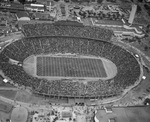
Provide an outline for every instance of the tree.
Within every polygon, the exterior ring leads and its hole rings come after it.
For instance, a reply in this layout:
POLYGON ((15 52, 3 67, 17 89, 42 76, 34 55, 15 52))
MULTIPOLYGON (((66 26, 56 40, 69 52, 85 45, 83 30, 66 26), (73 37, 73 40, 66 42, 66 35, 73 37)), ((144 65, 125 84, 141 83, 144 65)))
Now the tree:
POLYGON ((140 6, 138 4, 137 6, 137 13, 140 13, 142 10, 140 6))
POLYGON ((148 49, 149 49, 147 45, 145 46, 144 47, 144 51, 148 51, 148 49))
POLYGON ((97 3, 100 4, 104 1, 102 0, 97 0, 97 3))
POLYGON ((55 0, 53 1, 58 2, 60 0, 55 0))
POLYGON ((142 3, 143 1, 144 0, 139 0, 137 1, 142 3))
POLYGON ((18 0, 20 3, 25 4, 25 0, 18 0))

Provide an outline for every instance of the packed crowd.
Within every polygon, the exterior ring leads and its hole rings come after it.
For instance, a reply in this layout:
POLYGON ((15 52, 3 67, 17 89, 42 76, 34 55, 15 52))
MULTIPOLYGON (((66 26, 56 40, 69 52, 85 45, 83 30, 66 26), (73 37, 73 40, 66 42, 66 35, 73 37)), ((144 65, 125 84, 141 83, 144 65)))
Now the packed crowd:
POLYGON ((40 36, 38 37, 45 36, 66 36, 86 38, 90 38, 102 40, 109 41, 111 38, 113 33, 114 32, 110 30, 97 27, 85 26, 78 26, 74 25, 76 26, 64 25, 63 23, 65 22, 61 22, 61 25, 60 23, 58 24, 51 24, 47 23, 37 24, 27 24, 23 26, 23 28, 24 32, 27 37, 35 37, 40 36))
POLYGON ((74 97, 87 98, 85 99, 92 98, 106 98, 115 96, 119 95, 122 91, 122 89, 121 88, 117 88, 109 81, 100 81, 102 80, 95 81, 91 81, 86 84, 83 83, 78 81, 79 82, 74 82, 67 80, 68 81, 62 80, 59 80, 55 81, 50 81, 52 82, 43 81, 40 87, 37 87, 39 88, 35 90, 35 93, 42 94, 49 96, 49 95, 57 97, 57 96, 64 97, 72 98, 74 97))
POLYGON ((108 97, 115 96, 121 93, 123 89, 127 88, 128 86, 133 85, 138 78, 140 74, 140 68, 138 63, 134 57, 128 52, 120 47, 108 42, 96 40, 80 38, 70 37, 43 37, 39 38, 33 37, 31 38, 25 38, 14 42, 7 46, 0 54, 0 68, 3 70, 4 74, 14 81, 17 84, 26 86, 31 87, 36 92, 40 94, 50 95, 54 96, 77 97, 98 97, 103 98, 108 97), (113 80, 103 81, 100 80, 96 81, 91 81, 85 84, 78 82, 73 82, 69 80, 48 81, 44 79, 40 79, 30 76, 24 71, 23 67, 13 64, 9 64, 9 58, 22 62, 26 58, 31 55, 47 54, 50 53, 66 53, 90 55, 98 56, 106 58, 110 60, 115 63, 117 67, 118 73, 113 80))

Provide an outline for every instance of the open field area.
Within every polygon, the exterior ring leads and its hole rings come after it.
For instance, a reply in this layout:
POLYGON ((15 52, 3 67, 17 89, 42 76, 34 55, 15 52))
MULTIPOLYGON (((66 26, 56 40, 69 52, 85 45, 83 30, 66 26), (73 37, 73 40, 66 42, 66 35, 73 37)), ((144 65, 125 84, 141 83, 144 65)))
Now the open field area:
POLYGON ((117 121, 115 122, 148 122, 150 121, 150 117, 149 115, 150 111, 150 107, 148 106, 143 107, 139 106, 135 107, 126 107, 112 108, 112 113, 106 113, 106 111, 104 110, 98 110, 97 114, 96 115, 96 116, 99 121, 100 122, 108 122, 108 119, 113 118, 117 121))
POLYGON ((0 96, 1 96, 14 100, 15 96, 17 92, 18 91, 8 90, 0 90, 0 96))
POLYGON ((6 122, 7 119, 10 119, 10 115, 13 108, 13 106, 7 103, 0 100, 0 121, 2 122, 6 122))
POLYGON ((31 104, 38 104, 39 105, 40 104, 45 105, 43 104, 56 103, 61 103, 59 104, 66 103, 67 104, 68 103, 67 99, 63 99, 51 98, 46 98, 43 96, 44 97, 37 95, 28 93, 27 91, 23 90, 19 90, 16 95, 16 96, 15 100, 18 101, 19 101, 31 104))
POLYGON ((0 100, 0 111, 7 113, 9 113, 11 110, 13 106, 7 103, 0 100))

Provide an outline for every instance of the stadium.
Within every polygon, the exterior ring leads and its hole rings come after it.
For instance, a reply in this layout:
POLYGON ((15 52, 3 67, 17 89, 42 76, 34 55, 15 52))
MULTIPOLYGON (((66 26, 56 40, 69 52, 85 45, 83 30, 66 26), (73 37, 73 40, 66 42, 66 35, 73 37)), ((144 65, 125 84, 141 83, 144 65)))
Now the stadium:
POLYGON ((3 48, 0 54, 0 66, 4 74, 16 84, 23 86, 32 88, 32 92, 36 94, 43 95, 50 97, 72 98, 87 99, 102 99, 118 97, 123 95, 138 84, 141 79, 142 73, 142 69, 139 61, 135 58, 133 54, 122 47, 116 45, 111 42, 111 38, 113 34, 113 31, 99 27, 85 26, 83 24, 75 22, 58 22, 53 23, 31 24, 26 24, 22 26, 25 37, 22 39, 17 40, 10 43, 3 48))

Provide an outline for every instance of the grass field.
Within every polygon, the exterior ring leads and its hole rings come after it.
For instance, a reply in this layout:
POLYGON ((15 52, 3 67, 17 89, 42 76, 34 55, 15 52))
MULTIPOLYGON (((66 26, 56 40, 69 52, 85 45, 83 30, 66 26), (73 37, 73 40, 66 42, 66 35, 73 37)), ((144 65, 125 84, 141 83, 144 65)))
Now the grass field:
POLYGON ((7 103, 0 100, 0 111, 8 113, 9 112, 10 112, 13 106, 7 103))
POLYGON ((0 90, 0 96, 1 96, 14 100, 15 96, 17 92, 18 91, 8 90, 0 90))
POLYGON ((150 110, 150 106, 135 106, 133 107, 126 107, 112 108, 112 110, 113 112, 108 114, 108 113, 105 112, 105 110, 98 110, 97 114, 96 115, 96 116, 99 121, 100 122, 108 122, 108 119, 113 118, 115 118, 116 122, 150 122, 150 115, 149 117, 150 110))
POLYGON ((104 68, 103 63, 101 59, 86 58, 82 58, 66 57, 56 57, 40 56, 41 57, 37 57, 37 75, 40 76, 52 76, 69 77, 107 77, 107 75, 104 68))

